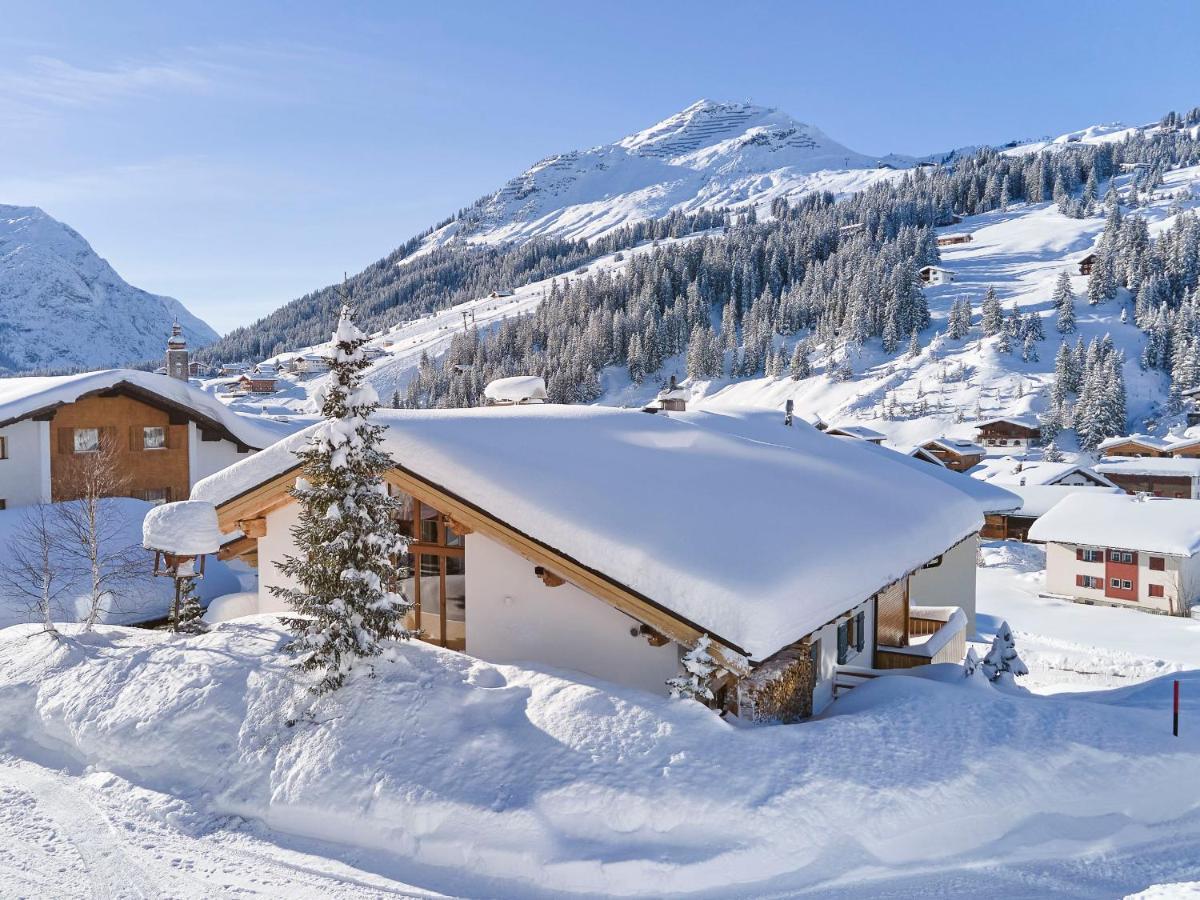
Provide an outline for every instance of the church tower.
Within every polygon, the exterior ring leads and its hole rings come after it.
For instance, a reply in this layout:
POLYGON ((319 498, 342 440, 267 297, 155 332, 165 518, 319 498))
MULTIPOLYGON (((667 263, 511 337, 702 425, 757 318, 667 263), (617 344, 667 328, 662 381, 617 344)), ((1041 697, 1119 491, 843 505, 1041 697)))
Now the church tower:
POLYGON ((168 376, 186 381, 189 379, 189 353, 187 349, 186 341, 182 334, 180 324, 176 321, 172 327, 172 332, 167 344, 166 359, 166 371, 168 376))

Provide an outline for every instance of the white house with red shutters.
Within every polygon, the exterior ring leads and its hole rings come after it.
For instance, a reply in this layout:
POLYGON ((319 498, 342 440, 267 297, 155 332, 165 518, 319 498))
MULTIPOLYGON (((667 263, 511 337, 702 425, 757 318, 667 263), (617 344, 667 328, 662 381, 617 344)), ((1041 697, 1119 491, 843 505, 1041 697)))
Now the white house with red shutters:
POLYGON ((1037 520, 1030 530, 1029 539, 1046 543, 1046 593, 1084 603, 1126 606, 1154 612, 1185 616, 1200 597, 1200 516, 1193 511, 1195 504, 1187 500, 1088 492, 1068 495, 1037 520))

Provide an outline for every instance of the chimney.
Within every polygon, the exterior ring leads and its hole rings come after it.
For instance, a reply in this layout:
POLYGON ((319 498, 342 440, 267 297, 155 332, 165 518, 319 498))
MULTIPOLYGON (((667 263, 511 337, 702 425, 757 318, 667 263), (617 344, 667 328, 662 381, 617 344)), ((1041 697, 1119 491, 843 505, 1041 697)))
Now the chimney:
POLYGON ((166 359, 166 371, 168 376, 185 381, 189 381, 189 352, 179 324, 176 320, 172 327, 172 332, 167 344, 166 359))

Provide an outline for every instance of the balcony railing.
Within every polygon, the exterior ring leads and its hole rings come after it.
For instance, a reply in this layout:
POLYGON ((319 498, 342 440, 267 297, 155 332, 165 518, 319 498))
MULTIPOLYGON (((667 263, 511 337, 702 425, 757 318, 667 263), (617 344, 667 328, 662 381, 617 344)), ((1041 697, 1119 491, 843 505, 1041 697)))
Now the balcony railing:
POLYGON ((909 638, 907 647, 877 646, 876 651, 875 669, 899 669, 944 662, 959 663, 965 657, 967 615, 958 607, 912 606, 909 611, 908 628, 909 638))

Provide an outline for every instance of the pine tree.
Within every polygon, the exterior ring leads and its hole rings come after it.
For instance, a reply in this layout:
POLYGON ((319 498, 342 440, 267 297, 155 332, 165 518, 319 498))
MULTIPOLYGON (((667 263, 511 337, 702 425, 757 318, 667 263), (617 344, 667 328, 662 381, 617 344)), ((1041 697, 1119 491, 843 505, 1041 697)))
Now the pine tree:
POLYGON ((808 356, 808 349, 807 342, 803 339, 796 342, 790 362, 790 376, 792 380, 797 381, 811 376, 812 372, 808 356))
POLYGON ((1026 334, 1022 351, 1022 360, 1025 362, 1037 362, 1039 358, 1037 351, 1037 343, 1032 332, 1026 334))
POLYGON ((994 287, 989 286, 982 304, 982 320, 981 325, 984 336, 992 336, 998 333, 1003 326, 1003 313, 1001 305, 996 296, 994 287))
POLYGON ((1072 290, 1070 275, 1064 271, 1059 274, 1054 293, 1053 300, 1056 313, 1056 329, 1061 334, 1073 333, 1076 329, 1076 322, 1074 309, 1075 297, 1072 290))
POLYGON ((1043 459, 1048 462, 1059 462, 1063 461, 1063 454, 1059 449, 1057 443, 1057 438, 1051 438, 1045 446, 1043 450, 1043 459))
POLYGON ((207 628, 202 619, 204 611, 200 603, 200 599, 196 591, 195 578, 186 578, 181 585, 180 606, 175 630, 180 633, 199 634, 206 632, 207 628))
POLYGON ((992 682, 1013 683, 1013 678, 1028 675, 1028 670, 1016 651, 1014 638, 1007 622, 1003 621, 994 637, 992 647, 980 663, 980 668, 992 682))
POLYGON ((368 338, 354 325, 349 307, 343 306, 333 341, 328 379, 314 395, 324 419, 297 455, 304 470, 290 494, 300 503, 300 522, 293 530, 300 555, 288 556, 277 567, 298 586, 270 588, 273 594, 290 605, 297 615, 283 618, 295 637, 288 646, 300 669, 318 676, 312 691, 322 694, 339 688, 358 660, 378 656, 384 640, 414 637, 403 623, 412 603, 392 589, 396 563, 408 544, 396 525, 401 502, 389 495, 382 477, 393 462, 380 448, 384 427, 369 421, 379 402, 373 388, 362 383, 362 371, 369 365, 361 349, 368 338))
POLYGON ((920 354, 920 347, 918 330, 914 327, 910 335, 910 339, 908 344, 907 355, 908 359, 916 359, 920 354))

